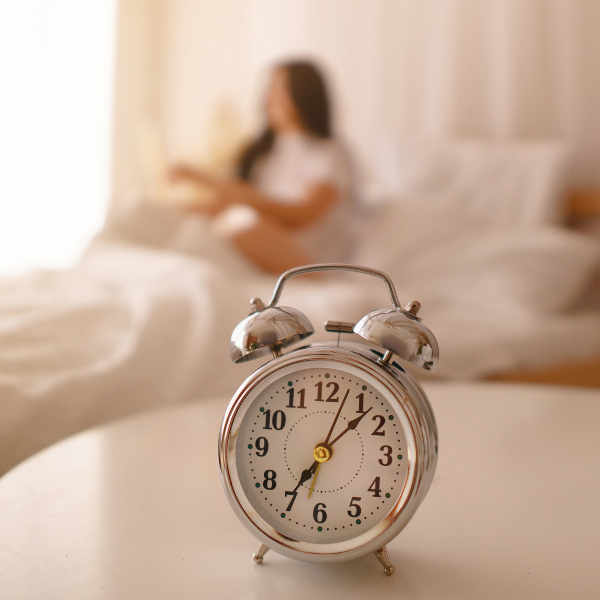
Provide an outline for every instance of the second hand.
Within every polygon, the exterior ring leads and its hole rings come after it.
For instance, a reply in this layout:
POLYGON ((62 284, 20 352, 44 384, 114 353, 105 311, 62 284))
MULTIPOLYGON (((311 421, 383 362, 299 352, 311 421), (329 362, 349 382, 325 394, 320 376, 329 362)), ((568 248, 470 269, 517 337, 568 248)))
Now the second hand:
POLYGON ((315 472, 310 490, 308 496, 310 499, 315 485, 320 467, 322 463, 319 462, 315 472))

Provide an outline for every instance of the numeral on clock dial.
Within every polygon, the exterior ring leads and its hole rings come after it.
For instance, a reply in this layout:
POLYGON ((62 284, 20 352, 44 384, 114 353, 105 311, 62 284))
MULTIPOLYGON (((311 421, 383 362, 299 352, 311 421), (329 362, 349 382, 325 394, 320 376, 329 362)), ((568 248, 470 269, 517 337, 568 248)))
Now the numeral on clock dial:
POLYGON ((272 420, 273 428, 276 430, 281 430, 285 427, 286 423, 286 417, 284 412, 280 410, 275 411, 273 414, 273 418, 271 421, 271 410, 270 409, 264 412, 265 420, 265 424, 263 429, 272 429, 271 424, 272 420))
POLYGON ((368 491, 373 492, 373 496, 375 497, 379 497, 381 496, 380 483, 380 478, 379 476, 374 479, 374 480, 371 485, 368 489, 368 491))
POLYGON ((294 402, 294 398, 295 392, 293 387, 286 392, 289 396, 289 400, 287 406, 289 408, 297 408, 304 409, 306 408, 305 403, 305 389, 298 390, 299 402, 298 406, 295 406, 294 402))
POLYGON ((285 497, 290 496, 291 494, 292 498, 288 505, 286 509, 287 512, 291 511, 298 494, 298 492, 292 491, 286 491, 285 493, 285 497))
POLYGON ((260 457, 264 457, 267 454, 269 446, 268 441, 265 437, 260 437, 256 439, 255 445, 257 450, 256 455, 260 457))
POLYGON ((324 523, 327 519, 327 514, 325 511, 326 505, 323 503, 317 503, 314 508, 313 513, 313 517, 315 521, 320 524, 324 523))
POLYGON ((362 497, 352 497, 351 501, 349 506, 352 508, 357 509, 353 511, 349 510, 347 512, 350 517, 354 518, 359 517, 362 511, 361 507, 357 504, 355 503, 360 501, 362 497))
POLYGON ((315 401, 335 402, 339 402, 339 398, 335 395, 339 392, 339 385, 335 382, 330 382, 326 384, 327 388, 331 387, 333 388, 330 394, 326 400, 323 399, 323 382, 318 382, 315 387, 317 387, 317 397, 315 401))
POLYGON ((364 409, 364 395, 365 394, 361 393, 357 396, 358 402, 358 409, 356 412, 360 414, 364 414, 366 412, 364 409))
POLYGON ((376 428, 372 433, 372 435, 383 436, 385 436, 385 431, 382 430, 382 428, 385 423, 385 418, 380 415, 376 415, 372 417, 373 422, 378 420, 379 422, 376 428))
POLYGON ((275 489, 276 485, 276 472, 273 470, 267 470, 264 472, 264 476, 263 487, 267 490, 271 490, 275 489))
POLYGON ((393 459, 392 456, 392 450, 391 446, 385 445, 381 446, 380 450, 385 453, 384 454, 384 459, 380 458, 378 462, 383 466, 387 466, 391 465, 393 459))

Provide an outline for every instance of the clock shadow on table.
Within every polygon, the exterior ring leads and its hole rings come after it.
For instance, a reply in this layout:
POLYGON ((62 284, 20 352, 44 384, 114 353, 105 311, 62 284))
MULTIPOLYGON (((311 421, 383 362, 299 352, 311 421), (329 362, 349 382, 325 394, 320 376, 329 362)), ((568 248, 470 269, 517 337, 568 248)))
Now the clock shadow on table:
POLYGON ((296 561, 269 551, 262 565, 256 565, 254 576, 257 585, 253 597, 262 599, 269 598, 282 598, 300 593, 313 592, 321 597, 352 599, 357 598, 365 599, 365 594, 378 594, 381 599, 387 597, 386 593, 395 595, 402 594, 404 598, 420 597, 424 589, 419 584, 423 577, 428 578, 427 572, 434 569, 441 588, 454 586, 459 578, 464 581, 464 574, 459 577, 448 568, 433 565, 431 560, 423 560, 396 552, 389 556, 396 567, 395 573, 391 576, 384 575, 381 565, 373 555, 344 563, 322 564, 308 563, 296 561), (440 580, 445 571, 449 576, 446 586, 442 585, 440 580), (415 581, 415 573, 420 574, 415 581))
POLYGON ((341 598, 365 597, 365 592, 381 594, 388 590, 400 591, 406 589, 401 577, 394 581, 397 573, 390 577, 385 576, 375 557, 371 557, 375 564, 371 564, 369 557, 344 563, 324 564, 305 563, 282 557, 275 558, 267 556, 264 563, 255 570, 256 585, 255 598, 285 598, 293 588, 296 594, 317 594, 322 597, 341 598), (271 559, 267 565, 267 558, 271 559))
POLYGON ((462 600, 466 597, 518 597, 524 590, 510 577, 505 577, 496 569, 482 569, 475 560, 469 568, 450 557, 443 561, 415 555, 408 552, 398 552, 392 548, 388 550, 396 571, 392 576, 385 576, 379 563, 374 556, 367 556, 353 561, 323 565, 296 561, 271 552, 266 555, 263 565, 255 565, 253 578, 255 587, 246 598, 266 599, 305 596, 310 593, 316 597, 350 600, 376 595, 379 599, 392 598, 441 598, 462 600))

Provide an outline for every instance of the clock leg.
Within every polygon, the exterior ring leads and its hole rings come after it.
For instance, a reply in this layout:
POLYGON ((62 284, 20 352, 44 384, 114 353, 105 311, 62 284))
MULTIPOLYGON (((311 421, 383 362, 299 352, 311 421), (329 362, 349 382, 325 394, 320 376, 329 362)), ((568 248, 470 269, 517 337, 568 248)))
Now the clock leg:
POLYGON ((374 554, 384 568, 385 575, 391 576, 395 571, 395 567, 391 563, 385 546, 375 551, 374 554))
POLYGON ((260 544, 258 551, 253 554, 253 560, 258 564, 262 564, 264 555, 268 552, 269 548, 265 545, 264 544, 260 544))

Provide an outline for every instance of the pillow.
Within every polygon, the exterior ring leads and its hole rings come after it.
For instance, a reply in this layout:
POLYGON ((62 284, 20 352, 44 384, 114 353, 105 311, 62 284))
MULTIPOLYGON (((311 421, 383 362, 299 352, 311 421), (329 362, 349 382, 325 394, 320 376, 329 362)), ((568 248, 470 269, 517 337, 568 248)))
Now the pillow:
POLYGON ((401 203, 388 203, 364 225, 369 234, 362 237, 355 262, 378 268, 390 275, 398 286, 430 308, 437 306, 453 306, 465 311, 495 312, 500 315, 524 310, 536 313, 554 313, 568 309, 579 296, 600 263, 600 244, 592 238, 554 226, 516 227, 475 226, 448 213, 407 206, 401 203))
POLYGON ((414 203, 417 198, 427 208, 454 212, 469 220, 503 226, 557 223, 562 217, 561 207, 568 155, 565 145, 557 141, 496 142, 469 140, 435 140, 398 138, 381 146, 377 155, 378 177, 395 199, 414 203))
POLYGON ((171 239, 187 216, 184 212, 176 209, 148 202, 142 199, 131 201, 110 215, 104 228, 96 237, 96 239, 130 243, 159 248, 164 247, 171 239))

